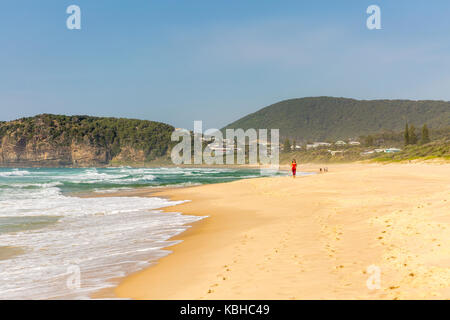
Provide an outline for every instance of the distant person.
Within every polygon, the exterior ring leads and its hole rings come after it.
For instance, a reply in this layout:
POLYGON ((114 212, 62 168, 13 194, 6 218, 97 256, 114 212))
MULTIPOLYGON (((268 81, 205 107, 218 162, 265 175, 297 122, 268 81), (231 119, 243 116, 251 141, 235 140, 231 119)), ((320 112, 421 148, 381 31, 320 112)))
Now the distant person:
POLYGON ((296 172, 297 164, 295 159, 293 159, 291 165, 291 167, 293 178, 297 177, 296 176, 296 172))

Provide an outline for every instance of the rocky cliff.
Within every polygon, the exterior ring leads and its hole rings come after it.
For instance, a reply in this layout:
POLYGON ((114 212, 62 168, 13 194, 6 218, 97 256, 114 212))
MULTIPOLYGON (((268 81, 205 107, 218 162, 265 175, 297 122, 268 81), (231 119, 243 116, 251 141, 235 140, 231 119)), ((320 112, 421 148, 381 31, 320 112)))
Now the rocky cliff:
POLYGON ((170 136, 174 129, 173 127, 162 123, 140 120, 90 117, 86 116, 61 116, 44 114, 31 118, 25 118, 9 122, 0 122, 0 166, 17 167, 54 166, 106 166, 113 162, 142 163, 166 155, 170 147, 170 136))

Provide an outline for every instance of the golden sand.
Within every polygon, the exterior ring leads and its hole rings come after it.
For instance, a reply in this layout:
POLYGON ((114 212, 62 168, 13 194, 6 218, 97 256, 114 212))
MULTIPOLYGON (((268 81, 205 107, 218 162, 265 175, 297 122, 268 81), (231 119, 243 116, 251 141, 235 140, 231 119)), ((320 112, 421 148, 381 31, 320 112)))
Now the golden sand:
MULTIPOLYGON (((330 165, 328 173, 296 178, 286 177, 247 179, 228 183, 170 190, 151 195, 163 196, 175 200, 192 200, 191 202, 165 209, 192 215, 208 216, 186 232, 178 236, 183 242, 168 249, 174 252, 147 269, 125 278, 115 290, 117 297, 140 299, 420 299, 450 299, 450 164, 418 164, 397 165, 362 164, 330 165), (368 288, 367 280, 375 275, 373 270, 380 270, 380 289, 368 288), (369 265, 379 269, 368 269, 369 265)), ((318 165, 307 168, 318 171, 318 165)), ((298 171, 306 169, 300 165, 298 171)))

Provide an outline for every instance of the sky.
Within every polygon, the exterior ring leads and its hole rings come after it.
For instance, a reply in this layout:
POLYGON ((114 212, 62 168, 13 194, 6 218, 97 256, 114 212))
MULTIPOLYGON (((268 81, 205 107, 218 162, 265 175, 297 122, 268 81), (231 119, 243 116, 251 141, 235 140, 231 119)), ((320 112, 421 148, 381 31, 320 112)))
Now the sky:
POLYGON ((41 0, 3 0, 0 7, 0 120, 4 121, 44 113, 73 115, 78 114, 135 118, 159 121, 192 130, 194 120, 203 120, 203 128, 218 128, 269 105, 285 99, 315 96, 331 96, 364 99, 419 99, 450 100, 450 1, 376 0, 310 1, 258 0, 41 0), (374 4, 381 8, 381 30, 369 30, 366 25, 368 6, 374 4), (68 30, 66 8, 77 4, 81 10, 81 30, 68 30))

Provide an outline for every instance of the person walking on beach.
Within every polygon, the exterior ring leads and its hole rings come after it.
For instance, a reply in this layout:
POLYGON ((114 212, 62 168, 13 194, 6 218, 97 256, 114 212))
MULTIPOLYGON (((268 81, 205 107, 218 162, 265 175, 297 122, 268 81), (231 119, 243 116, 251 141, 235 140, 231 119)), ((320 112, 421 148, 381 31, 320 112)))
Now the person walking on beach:
POLYGON ((297 164, 295 159, 293 159, 291 165, 291 167, 293 178, 297 177, 296 176, 296 172, 297 164))

